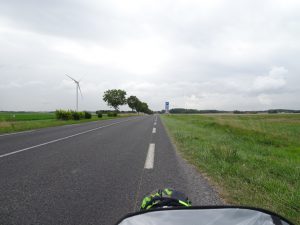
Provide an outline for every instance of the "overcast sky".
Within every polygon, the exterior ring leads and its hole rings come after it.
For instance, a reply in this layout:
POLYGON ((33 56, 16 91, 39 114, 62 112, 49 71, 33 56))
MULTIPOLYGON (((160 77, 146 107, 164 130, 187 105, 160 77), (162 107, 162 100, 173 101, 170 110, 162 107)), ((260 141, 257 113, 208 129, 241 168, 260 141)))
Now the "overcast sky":
POLYGON ((300 0, 294 0, 240 0, 151 0, 147 1, 139 0, 102 1, 98 0, 79 1, 75 0, 0 0, 0 110, 36 110, 75 109, 75 85, 65 74, 81 80, 81 86, 83 97, 79 99, 79 110, 108 109, 102 98, 103 92, 108 89, 118 88, 126 90, 128 95, 135 95, 155 110, 163 109, 165 101, 169 101, 171 108, 179 107, 200 109, 241 110, 261 110, 273 108, 300 109, 300 0))

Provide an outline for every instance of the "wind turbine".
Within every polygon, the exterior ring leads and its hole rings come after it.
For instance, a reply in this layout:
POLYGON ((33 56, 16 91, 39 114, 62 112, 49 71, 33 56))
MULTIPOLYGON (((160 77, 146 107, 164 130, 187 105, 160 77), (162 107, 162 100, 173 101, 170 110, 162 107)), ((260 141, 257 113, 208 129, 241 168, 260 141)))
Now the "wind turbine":
POLYGON ((82 98, 82 94, 81 89, 79 83, 81 81, 78 81, 71 77, 67 75, 65 76, 67 76, 75 82, 76 86, 76 111, 78 111, 78 89, 80 92, 82 98))

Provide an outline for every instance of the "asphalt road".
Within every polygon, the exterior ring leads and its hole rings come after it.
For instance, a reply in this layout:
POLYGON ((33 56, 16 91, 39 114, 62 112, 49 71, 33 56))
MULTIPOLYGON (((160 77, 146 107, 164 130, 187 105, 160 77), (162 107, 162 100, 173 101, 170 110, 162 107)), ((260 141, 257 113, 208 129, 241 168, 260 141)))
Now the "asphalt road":
POLYGON ((0 225, 17 224, 23 225, 32 224, 99 224, 104 225, 113 224, 126 213, 138 210, 142 196, 158 188, 171 187, 185 192, 191 199, 194 205, 210 205, 222 203, 214 190, 209 186, 204 178, 191 166, 186 163, 176 152, 169 138, 159 117, 155 115, 117 119, 76 125, 50 128, 9 135, 0 135, 0 225))

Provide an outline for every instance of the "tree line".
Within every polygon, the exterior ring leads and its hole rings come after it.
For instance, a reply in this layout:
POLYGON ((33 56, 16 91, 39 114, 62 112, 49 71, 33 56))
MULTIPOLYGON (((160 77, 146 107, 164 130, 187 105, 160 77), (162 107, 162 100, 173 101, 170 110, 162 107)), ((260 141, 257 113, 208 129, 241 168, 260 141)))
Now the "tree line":
POLYGON ((192 109, 178 108, 174 108, 169 110, 169 113, 176 114, 199 114, 204 113, 202 114, 209 113, 225 113, 228 111, 212 110, 202 110, 192 109))
MULTIPOLYGON (((248 114, 267 113, 271 114, 276 113, 300 113, 300 110, 279 109, 273 109, 257 111, 244 111, 236 110, 232 111, 216 110, 202 110, 192 109, 178 108, 174 108, 169 110, 169 113, 176 114, 194 114, 219 113, 225 113, 244 114, 248 114)), ((161 113, 165 113, 164 109, 161 113)))
POLYGON ((126 98, 126 91, 119 89, 112 89, 104 92, 103 99, 107 104, 108 106, 113 107, 115 111, 118 111, 120 106, 127 104, 132 110, 132 111, 136 111, 138 113, 142 112, 143 113, 150 114, 154 113, 150 110, 147 103, 143 102, 140 100, 135 96, 128 96, 130 97, 126 98))

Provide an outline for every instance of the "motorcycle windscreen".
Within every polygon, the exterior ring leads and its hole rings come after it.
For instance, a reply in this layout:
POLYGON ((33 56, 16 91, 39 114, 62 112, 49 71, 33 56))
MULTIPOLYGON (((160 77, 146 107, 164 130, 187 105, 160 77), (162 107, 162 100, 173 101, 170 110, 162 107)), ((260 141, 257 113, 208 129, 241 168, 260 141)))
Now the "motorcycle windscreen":
POLYGON ((150 211, 146 213, 137 215, 125 219, 118 225, 289 225, 285 221, 281 220, 277 217, 267 214, 263 212, 250 209, 236 208, 222 208, 218 209, 186 209, 174 210, 150 211))

